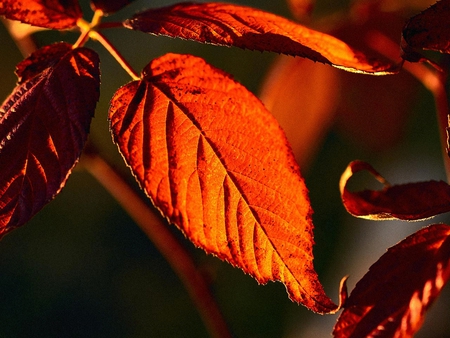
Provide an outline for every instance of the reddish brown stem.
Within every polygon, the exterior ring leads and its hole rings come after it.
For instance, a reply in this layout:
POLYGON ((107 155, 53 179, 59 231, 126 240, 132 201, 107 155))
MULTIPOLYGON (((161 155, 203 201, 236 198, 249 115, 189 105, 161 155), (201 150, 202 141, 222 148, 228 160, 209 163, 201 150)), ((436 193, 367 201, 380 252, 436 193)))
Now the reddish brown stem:
POLYGON ((142 200, 116 171, 102 158, 98 154, 92 153, 87 153, 84 157, 82 163, 87 171, 98 180, 119 203, 145 233, 165 258, 183 283, 196 306, 211 336, 224 338, 231 337, 228 327, 215 301, 210 292, 209 286, 202 274, 197 269, 189 254, 172 234, 163 220, 161 216, 152 211, 146 203, 142 200))

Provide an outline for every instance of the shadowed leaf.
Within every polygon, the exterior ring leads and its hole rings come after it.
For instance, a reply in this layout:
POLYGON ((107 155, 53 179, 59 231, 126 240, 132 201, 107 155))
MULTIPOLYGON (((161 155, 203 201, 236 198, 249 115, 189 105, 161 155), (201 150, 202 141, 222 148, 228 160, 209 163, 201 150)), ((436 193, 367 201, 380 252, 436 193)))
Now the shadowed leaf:
POLYGON ((302 26, 279 16, 253 8, 229 4, 215 3, 180 3, 172 6, 144 11, 135 15, 124 23, 125 27, 149 33, 194 40, 199 42, 230 46, 235 46, 252 50, 269 51, 304 57, 340 68, 355 72, 384 74, 390 72, 397 72, 393 64, 389 62, 369 59, 363 54, 352 49, 345 43, 329 35, 302 26))
POLYGON ((56 195, 60 191, 82 151, 99 94, 99 61, 96 53, 86 48, 70 49, 67 44, 62 43, 43 48, 53 57, 40 64, 43 51, 38 51, 32 56, 18 65, 18 72, 22 77, 21 82, 0 107, 0 236, 25 223, 56 195), (32 60, 36 60, 37 64, 33 64, 32 60))
POLYGON ((131 82, 117 91, 112 100, 109 116, 114 139, 137 179, 155 204, 170 221, 178 226, 194 244, 242 269, 262 283, 277 279, 284 283, 291 298, 314 311, 324 313, 336 311, 337 307, 325 294, 312 265, 313 226, 307 190, 286 139, 276 121, 257 98, 223 72, 208 65, 202 59, 186 55, 169 54, 151 62, 144 70, 141 81, 131 82))
POLYGON ((438 296, 450 277, 450 226, 443 224, 434 224, 415 233, 388 250, 375 264, 371 266, 369 271, 357 284, 344 306, 344 310, 335 326, 333 336, 339 338, 392 337, 412 337, 421 327, 426 312, 433 302, 438 296))
POLYGON ((33 25, 53 29, 69 29, 75 27, 78 19, 82 17, 82 12, 77 0, 51 0, 47 1, 41 0, 5 0, 0 2, 0 15, 2 15, 9 19, 16 20, 33 25))
POLYGON ((344 205, 348 212, 354 216, 364 218, 375 220, 390 220, 394 219, 405 220, 419 220, 429 218, 438 214, 450 211, 450 186, 446 183, 442 181, 433 181, 412 183, 392 186, 371 166, 367 163, 360 161, 353 161, 348 166, 346 170, 341 176, 340 185, 341 197, 344 205), (378 191, 372 190, 366 190, 358 192, 352 192, 348 190, 347 185, 350 178, 356 173, 364 170, 369 171, 372 175, 384 185, 383 189, 378 191))
POLYGON ((450 0, 441 0, 419 14, 413 17, 408 21, 403 30, 403 38, 407 45, 408 46, 403 46, 407 55, 409 51, 408 47, 433 50, 443 53, 450 53, 450 28, 449 24, 450 12, 450 0))
POLYGON ((105 13, 110 14, 115 12, 121 9, 129 4, 135 0, 91 0, 91 6, 95 9, 99 9, 103 11, 105 13))

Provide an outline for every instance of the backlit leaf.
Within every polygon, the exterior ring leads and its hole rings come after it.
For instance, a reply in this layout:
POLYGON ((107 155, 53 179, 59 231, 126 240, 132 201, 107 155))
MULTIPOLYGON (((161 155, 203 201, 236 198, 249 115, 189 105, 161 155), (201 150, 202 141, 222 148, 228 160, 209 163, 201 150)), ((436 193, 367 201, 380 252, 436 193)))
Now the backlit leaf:
POLYGON ((388 220, 392 219, 407 220, 419 220, 429 218, 441 213, 450 212, 450 186, 446 183, 442 181, 438 181, 418 182, 392 186, 371 166, 367 163, 360 161, 353 161, 348 166, 346 170, 341 177, 340 184, 341 197, 344 205, 348 212, 354 216, 375 220, 388 220), (368 171, 385 186, 382 190, 365 190, 357 192, 351 192, 347 187, 349 179, 356 173, 364 170, 368 171))
POLYGON ((397 71, 391 62, 369 59, 361 53, 354 50, 342 41, 331 36, 302 26, 279 16, 253 8, 229 4, 215 3, 183 3, 158 9, 151 9, 137 14, 124 23, 125 27, 149 33, 193 40, 200 42, 229 46, 235 46, 252 50, 269 51, 304 57, 351 71, 358 72, 383 74, 397 71))
POLYGON ((109 114, 113 137, 126 161, 136 177, 153 202, 170 221, 178 226, 194 244, 242 269, 262 283, 277 280, 284 283, 291 298, 314 311, 324 313, 336 311, 337 307, 325 294, 312 265, 313 228, 310 205, 306 188, 285 137, 275 120, 255 96, 223 72, 205 63, 202 59, 187 55, 169 54, 151 62, 143 71, 142 80, 132 82, 119 89, 113 97, 109 114))
POLYGON ((371 267, 369 271, 357 284, 344 306, 344 310, 335 326, 333 334, 336 338, 395 337, 412 337, 421 327, 427 310, 438 296, 450 277, 450 226, 443 224, 435 224, 420 230, 391 248, 371 267))
POLYGON ((78 19, 82 17, 82 12, 77 0, 6 0, 0 1, 0 15, 2 15, 9 19, 16 20, 33 25, 47 28, 58 29, 67 29, 75 27, 78 19))
POLYGON ((22 78, 21 82, 4 102, 0 108, 0 236, 25 223, 56 195, 63 186, 73 167, 78 160, 86 140, 99 93, 99 62, 97 54, 90 49, 80 48, 72 50, 67 44, 62 43, 43 48, 53 58, 41 63, 42 50, 17 66, 22 78), (31 60, 37 60, 34 66, 31 60), (29 71, 33 65, 35 71, 29 71))
POLYGON ((115 12, 121 9, 127 5, 134 1, 135 0, 91 0, 91 4, 94 9, 99 9, 101 10, 105 13, 110 14, 115 12))
POLYGON ((441 0, 436 3, 421 13, 411 18, 403 29, 403 38, 407 45, 414 48, 434 50, 444 53, 450 53, 450 27, 448 23, 450 16, 450 0, 441 0))

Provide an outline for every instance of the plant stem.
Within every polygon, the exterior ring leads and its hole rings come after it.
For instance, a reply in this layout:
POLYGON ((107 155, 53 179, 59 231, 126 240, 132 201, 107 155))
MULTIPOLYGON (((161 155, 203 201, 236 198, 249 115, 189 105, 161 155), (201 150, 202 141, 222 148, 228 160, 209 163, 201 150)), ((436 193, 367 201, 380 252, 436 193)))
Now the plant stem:
POLYGON ((183 283, 196 306, 209 332, 212 337, 223 338, 231 337, 228 327, 212 295, 211 295, 209 286, 202 274, 197 269, 189 254, 177 240, 167 227, 161 216, 156 214, 134 191, 126 182, 107 162, 95 152, 87 151, 84 156, 81 162, 86 170, 100 182, 104 187, 119 203, 149 238, 165 258, 183 283))
POLYGON ((140 76, 138 74, 131 66, 127 61, 114 46, 114 45, 110 43, 108 39, 101 33, 97 31, 90 31, 89 35, 92 39, 96 40, 102 44, 118 62, 122 67, 133 79, 134 80, 140 80, 140 76))

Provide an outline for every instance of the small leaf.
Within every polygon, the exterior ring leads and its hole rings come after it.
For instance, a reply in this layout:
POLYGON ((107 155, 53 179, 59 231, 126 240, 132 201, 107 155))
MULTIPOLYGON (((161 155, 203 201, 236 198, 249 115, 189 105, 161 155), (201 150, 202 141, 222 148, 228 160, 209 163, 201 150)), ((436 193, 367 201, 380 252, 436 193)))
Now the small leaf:
POLYGON ((408 21, 403 30, 403 39, 406 44, 405 48, 406 56, 408 60, 409 47, 421 49, 426 49, 438 51, 442 53, 450 53, 450 27, 448 23, 450 15, 450 0, 441 0, 419 14, 413 17, 408 21))
POLYGON ((109 115, 114 140, 137 179, 152 201, 170 221, 178 226, 194 244, 242 269, 262 283, 277 280, 284 283, 291 298, 316 312, 327 313, 336 311, 337 307, 325 294, 313 266, 313 242, 311 210, 306 187, 285 137, 275 120, 257 98, 223 72, 205 63, 202 59, 187 55, 168 54, 151 62, 143 71, 142 80, 129 83, 117 91, 112 100, 109 115))
POLYGON ((433 181, 412 183, 392 186, 369 164, 362 161, 353 161, 348 166, 346 170, 341 176, 340 185, 341 197, 344 205, 348 212, 354 216, 374 220, 390 220, 394 219, 403 220, 419 220, 429 218, 441 213, 450 212, 450 186, 446 183, 442 181, 433 181), (367 190, 356 192, 349 191, 347 187, 348 180, 356 173, 363 170, 367 170, 378 180, 385 186, 381 191, 367 190))
POLYGON ((33 25, 53 29, 69 29, 75 27, 78 19, 82 17, 82 12, 77 0, 51 0, 47 1, 43 0, 2 0, 0 3, 0 15, 2 15, 9 19, 16 20, 33 25))
POLYGON ((399 71, 391 62, 369 59, 364 55, 354 50, 345 43, 329 35, 302 26, 279 16, 253 8, 229 4, 213 3, 182 3, 158 9, 151 9, 137 14, 123 24, 128 28, 158 35, 164 35, 193 40, 198 42, 229 46, 235 46, 252 50, 269 51, 308 58, 312 60, 332 65, 336 67, 355 72, 383 74, 399 71))
POLYGON ((25 223, 56 195, 64 185, 73 167, 78 160, 86 140, 90 124, 99 94, 99 62, 97 54, 90 49, 82 48, 67 50, 67 44, 62 43, 43 48, 52 57, 41 64, 42 49, 38 51, 27 60, 19 64, 19 73, 23 76, 22 81, 0 107, 0 236, 25 223), (33 66, 33 59, 38 63, 33 66), (28 71, 33 67, 35 71, 28 71))
POLYGON ((336 323, 333 334, 335 338, 382 337, 412 337, 421 327, 426 312, 450 278, 450 226, 443 224, 434 224, 420 230, 388 250, 375 264, 371 266, 369 271, 357 284, 344 306, 344 310, 336 323))
POLYGON ((111 14, 123 8, 135 0, 91 0, 91 6, 92 6, 94 10, 99 9, 103 11, 103 12, 107 14, 111 14))

